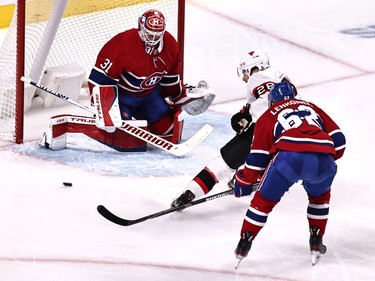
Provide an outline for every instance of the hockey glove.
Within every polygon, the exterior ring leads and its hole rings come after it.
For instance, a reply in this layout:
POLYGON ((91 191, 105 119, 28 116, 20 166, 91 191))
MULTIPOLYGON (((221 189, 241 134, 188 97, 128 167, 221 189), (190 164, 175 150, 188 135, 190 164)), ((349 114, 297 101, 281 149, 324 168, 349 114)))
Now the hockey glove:
POLYGON ((252 191, 253 191, 252 184, 247 182, 242 170, 238 170, 235 177, 236 178, 235 181, 234 192, 236 197, 239 197, 251 195, 252 191))
POLYGON ((194 86, 185 85, 186 89, 186 92, 182 94, 175 98, 170 98, 167 102, 173 107, 177 106, 182 108, 186 112, 190 115, 198 115, 206 111, 213 101, 216 96, 213 89, 208 86, 207 82, 201 80, 196 87, 194 86))
POLYGON ((234 131, 239 134, 247 130, 252 121, 252 117, 249 111, 250 107, 250 105, 248 102, 241 110, 241 111, 233 115, 231 119, 231 125, 234 131))

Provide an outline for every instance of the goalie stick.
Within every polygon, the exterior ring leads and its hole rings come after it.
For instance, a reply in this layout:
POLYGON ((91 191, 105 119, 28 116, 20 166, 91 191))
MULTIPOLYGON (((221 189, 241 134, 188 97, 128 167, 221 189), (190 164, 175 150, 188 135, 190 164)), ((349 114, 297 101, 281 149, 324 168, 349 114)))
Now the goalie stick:
MULTIPOLYGON (((123 121, 121 127, 117 128, 124 131, 131 135, 143 140, 148 143, 172 154, 176 156, 182 156, 190 151, 204 140, 213 130, 213 129, 210 125, 206 124, 196 133, 186 141, 182 143, 175 144, 164 139, 143 129, 133 125, 128 122, 123 121)), ((35 82, 28 78, 22 76, 21 79, 22 81, 42 90, 57 97, 85 110, 89 112, 95 116, 95 112, 93 109, 70 98, 45 86, 35 82)))
MULTIPOLYGON (((234 194, 234 189, 230 189, 225 191, 212 195, 196 200, 184 205, 175 208, 171 208, 142 217, 137 219, 131 220, 122 218, 114 214, 108 210, 105 206, 101 205, 97 205, 97 210, 103 217, 112 222, 119 225, 124 226, 128 226, 140 223, 150 219, 152 219, 172 213, 178 211, 180 211, 186 208, 203 203, 216 199, 223 197, 227 195, 234 194)), ((258 187, 260 182, 256 182, 251 186, 254 192, 258 187)))

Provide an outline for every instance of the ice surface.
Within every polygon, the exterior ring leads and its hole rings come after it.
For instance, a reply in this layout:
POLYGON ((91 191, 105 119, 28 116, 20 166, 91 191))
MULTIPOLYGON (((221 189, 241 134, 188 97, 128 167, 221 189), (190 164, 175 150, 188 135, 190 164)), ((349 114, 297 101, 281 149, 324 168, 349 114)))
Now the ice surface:
MULTIPOLYGON (((375 65, 374 1, 318 0, 312 2, 291 0, 245 1, 187 0, 186 33, 185 81, 193 84, 205 78, 216 91, 217 101, 206 114, 187 120, 183 138, 188 138, 206 122, 215 127, 214 131, 203 144, 184 157, 176 158, 156 149, 144 153, 128 154, 93 153, 72 151, 52 152, 38 148, 37 141, 48 124, 48 116, 61 113, 82 114, 81 110, 69 106, 43 111, 32 110, 26 114, 26 142, 22 145, 1 145, 0 150, 0 227, 0 280, 24 281, 116 280, 221 280, 294 280, 298 281, 345 280, 374 280, 375 252, 374 202, 373 173, 375 169, 372 147, 375 132, 373 116, 375 65), (233 252, 238 241, 241 224, 250 199, 246 197, 238 199, 228 196, 192 207, 180 213, 171 214, 128 227, 114 225, 99 216, 96 210, 97 204, 103 204, 120 216, 133 219, 168 208, 171 201, 233 135, 229 123, 230 116, 242 106, 245 85, 236 75, 236 65, 243 53, 258 47, 268 52, 273 65, 286 72, 298 87, 303 98, 318 104, 336 120, 347 136, 347 150, 343 158, 338 161, 339 170, 333 185, 329 220, 324 241, 328 250, 317 265, 312 268, 308 245, 308 234, 306 214, 307 202, 306 195, 300 185, 295 184, 275 208, 253 245, 248 257, 243 260, 238 270, 234 271, 235 257, 233 252), (64 181, 73 183, 72 187, 63 187, 64 181), (229 96, 234 98, 232 102, 226 102, 229 96)), ((222 181, 213 192, 225 190, 226 183, 222 181)))

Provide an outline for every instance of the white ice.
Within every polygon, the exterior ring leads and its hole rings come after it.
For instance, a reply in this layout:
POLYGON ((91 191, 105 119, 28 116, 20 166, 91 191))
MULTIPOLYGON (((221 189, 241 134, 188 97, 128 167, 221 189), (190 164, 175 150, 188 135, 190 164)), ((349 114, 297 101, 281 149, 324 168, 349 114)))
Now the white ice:
MULTIPOLYGON (((61 113, 85 113, 70 105, 50 110, 32 110, 26 114, 25 145, 0 144, 0 280, 23 281, 116 280, 289 280, 303 281, 322 280, 374 280, 375 252, 374 202, 375 194, 372 174, 375 170, 372 147, 374 132, 373 112, 375 71, 375 6, 371 0, 336 0, 326 1, 268 0, 194 1, 188 0, 186 9, 185 81, 191 84, 205 78, 217 92, 216 103, 209 111, 198 118, 189 118, 185 125, 184 140, 206 122, 216 128, 207 140, 186 157, 177 158, 152 148, 146 153, 129 154, 89 153, 68 150, 54 153, 38 148, 37 141, 46 128, 50 116, 61 113), (245 85, 236 75, 236 66, 242 53, 259 48, 265 50, 270 56, 271 64, 287 73, 297 86, 303 98, 318 104, 336 120, 347 136, 347 148, 344 157, 338 161, 339 170, 333 185, 329 220, 324 241, 328 250, 316 266, 312 267, 308 246, 308 229, 306 215, 307 199, 301 185, 294 185, 270 215, 267 223, 254 242, 248 257, 234 271, 235 259, 233 251, 238 241, 241 224, 251 197, 237 199, 229 196, 189 208, 181 213, 175 213, 127 227, 117 226, 103 219, 96 211, 97 204, 103 204, 118 215, 131 219, 140 217, 168 208, 171 201, 233 135, 229 123, 230 116, 243 105, 245 85), (73 182, 73 187, 62 187, 64 181, 73 182)), ((226 189, 226 182, 219 183, 213 193, 226 189)))

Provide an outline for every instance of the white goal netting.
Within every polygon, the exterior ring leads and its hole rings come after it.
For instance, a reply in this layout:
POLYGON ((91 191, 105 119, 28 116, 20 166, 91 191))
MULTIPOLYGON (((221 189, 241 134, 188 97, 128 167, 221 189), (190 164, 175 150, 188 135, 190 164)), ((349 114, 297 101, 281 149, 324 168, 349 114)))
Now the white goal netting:
MULTIPOLYGON (((161 10, 164 14, 167 22, 167 30, 177 38, 178 26, 178 0, 145 1, 136 0, 54 0, 30 0, 26 2, 25 46, 25 75, 39 83, 43 74, 47 69, 62 65, 70 66, 78 65, 84 71, 86 78, 95 62, 97 54, 106 41, 118 33, 130 28, 137 28, 137 18, 150 8, 161 10)), ((14 141, 14 136, 17 125, 22 120, 16 120, 16 111, 21 109, 16 108, 16 86, 17 48, 17 26, 16 15, 14 15, 11 24, 0 49, 0 139, 14 141)), ((25 87, 24 112, 29 109, 36 94, 32 86, 25 87)), ((15 13, 23 12, 18 10, 16 5, 15 13)), ((73 66, 72 72, 76 71, 73 66)))

